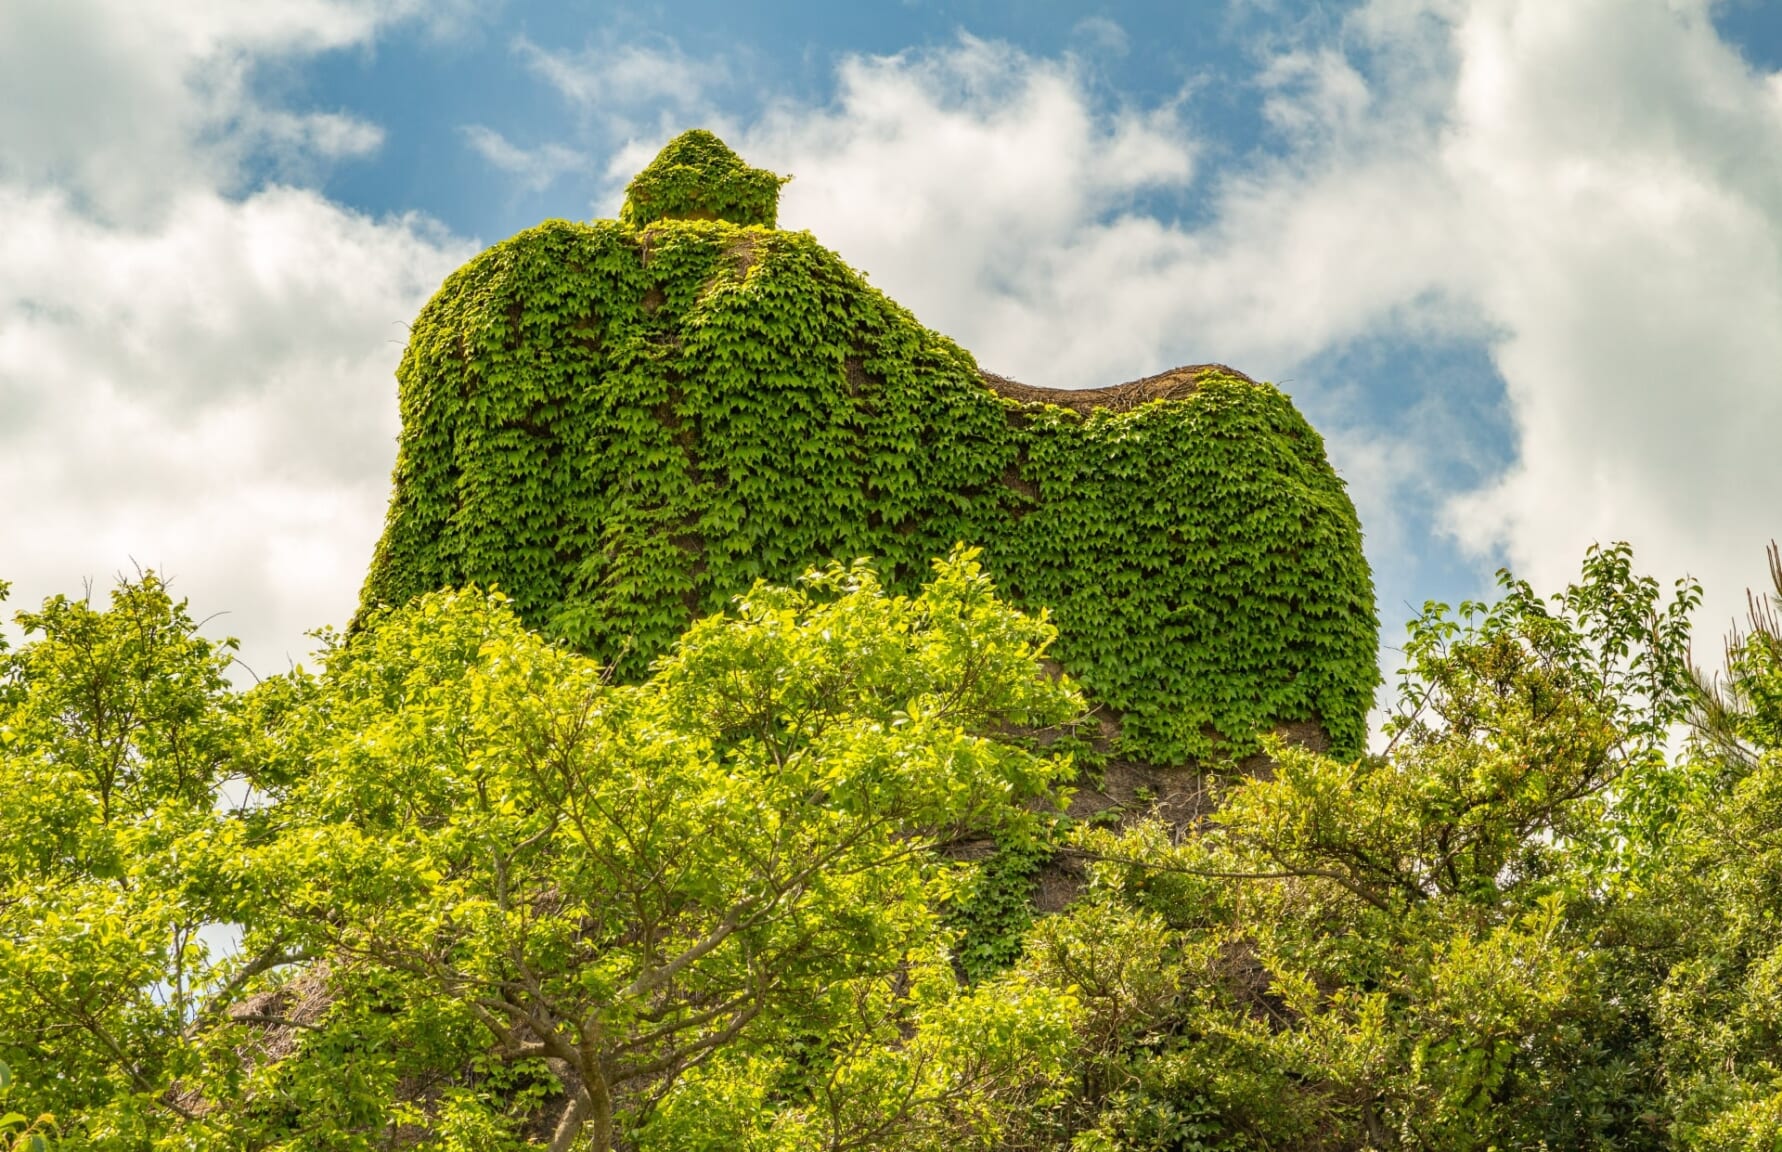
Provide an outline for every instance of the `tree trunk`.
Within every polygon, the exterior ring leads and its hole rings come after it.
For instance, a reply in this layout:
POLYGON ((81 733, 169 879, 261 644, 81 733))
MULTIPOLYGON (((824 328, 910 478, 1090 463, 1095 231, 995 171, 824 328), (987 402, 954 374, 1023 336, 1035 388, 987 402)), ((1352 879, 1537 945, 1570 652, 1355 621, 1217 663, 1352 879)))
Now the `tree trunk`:
POLYGON ((566 1152, 575 1147, 585 1131, 588 1145, 594 1152, 611 1152, 613 1139, 613 1121, 611 1096, 607 1085, 598 1075, 584 1079, 571 1075, 559 1077, 569 1096, 569 1101, 554 1130, 549 1148, 551 1152, 566 1152))

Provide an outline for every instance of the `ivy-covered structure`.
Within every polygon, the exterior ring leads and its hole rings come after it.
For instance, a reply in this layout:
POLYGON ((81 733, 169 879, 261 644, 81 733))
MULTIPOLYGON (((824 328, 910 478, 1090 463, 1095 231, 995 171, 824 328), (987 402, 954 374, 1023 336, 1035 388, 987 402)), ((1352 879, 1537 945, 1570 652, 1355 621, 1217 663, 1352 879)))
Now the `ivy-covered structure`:
POLYGON ((364 587, 361 614, 447 584, 499 584, 529 623, 636 676, 698 615, 717 611, 759 577, 783 582, 833 558, 875 557, 890 586, 912 589, 957 541, 979 545, 1001 588, 1029 606, 1049 608, 1060 631, 1055 656, 1119 720, 1121 754, 1161 766, 1254 750, 1256 733, 1284 722, 1317 721, 1338 751, 1359 751, 1377 674, 1374 598, 1354 510, 1318 436, 1279 390, 1221 366, 1199 365, 1113 388, 1078 392, 1033 389, 981 371, 966 350, 924 327, 808 234, 775 228, 780 176, 749 168, 713 135, 695 130, 676 139, 632 183, 619 221, 548 221, 490 248, 451 276, 420 314, 399 370, 403 430, 387 526, 364 587))

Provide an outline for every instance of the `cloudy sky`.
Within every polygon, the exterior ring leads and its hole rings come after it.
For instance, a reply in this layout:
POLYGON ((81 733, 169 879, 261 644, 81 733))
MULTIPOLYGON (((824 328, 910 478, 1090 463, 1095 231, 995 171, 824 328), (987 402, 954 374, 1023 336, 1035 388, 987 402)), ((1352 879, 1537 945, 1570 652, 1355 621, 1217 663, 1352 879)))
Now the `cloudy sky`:
POLYGON ((1717 638, 1782 527, 1782 5, 1770 0, 1186 0, 1037 5, 1009 0, 695 0, 636 4, 497 0, 0 0, 0 570, 17 608, 139 566, 159 568, 264 673, 306 654, 305 630, 346 619, 382 520, 397 429, 393 374, 411 318, 444 275, 479 249, 543 218, 612 216, 628 177, 675 131, 712 126, 755 164, 790 173, 780 223, 808 230, 991 369, 1040 385, 1096 387, 1190 362, 1221 361, 1281 384, 1321 430, 1360 510, 1390 638, 1415 603, 1481 594, 1503 563, 1549 590, 1564 584, 1589 542, 1628 539, 1655 576, 1697 575, 1709 587, 1702 625, 1717 638))

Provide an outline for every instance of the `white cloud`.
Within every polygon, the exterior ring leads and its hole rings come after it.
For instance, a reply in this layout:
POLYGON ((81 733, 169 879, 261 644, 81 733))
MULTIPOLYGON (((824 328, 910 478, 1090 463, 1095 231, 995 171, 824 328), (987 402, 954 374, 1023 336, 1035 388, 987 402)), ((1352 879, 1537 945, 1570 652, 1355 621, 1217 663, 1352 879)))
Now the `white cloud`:
POLYGON ((1126 56, 1130 47, 1130 40, 1124 28, 1114 20, 1100 16, 1091 16, 1078 21, 1072 28, 1072 38, 1093 52, 1110 56, 1126 56))
MULTIPOLYGON (((1705 627, 1717 628, 1761 571, 1762 542, 1782 531, 1774 510, 1782 469, 1774 429, 1782 426, 1782 245, 1782 79, 1756 73, 1715 35, 1705 0, 1373 0, 1348 16, 1335 42, 1279 45, 1258 72, 1278 151, 1194 182, 1196 146, 1168 111, 1100 113, 1072 66, 967 39, 950 50, 846 61, 832 105, 780 106, 737 141, 751 161, 797 175, 783 196, 782 224, 809 228, 930 324, 959 338, 988 366, 1043 385, 1099 385, 1188 360, 1219 359, 1311 392, 1331 385, 1300 370, 1345 343, 1375 337, 1485 340, 1504 379, 1517 442, 1515 467, 1474 494, 1449 494, 1447 523, 1466 547, 1499 552, 1543 587, 1567 581, 1590 541, 1632 539, 1645 568, 1669 576, 1691 571, 1710 585, 1705 627), (1147 188, 1205 196, 1209 222, 1194 228, 1165 223, 1132 206, 1147 188)), ((1376 550, 1397 538, 1391 492, 1460 446, 1431 443, 1383 454, 1360 412, 1356 429, 1331 428, 1338 463, 1351 465, 1376 550)))
POLYGON ((743 135, 732 103, 747 86, 739 81, 739 67, 747 63, 744 47, 725 58, 693 58, 672 41, 633 44, 609 37, 576 51, 551 50, 520 36, 512 47, 528 68, 574 112, 582 150, 551 142, 533 149, 517 147, 499 133, 477 125, 464 129, 469 145, 493 165, 516 175, 524 189, 535 190, 549 185, 561 172, 594 169, 599 188, 592 205, 595 216, 616 216, 623 201, 623 190, 632 175, 646 165, 667 139, 691 127, 705 127, 733 140, 743 135), (603 156, 598 164, 589 158, 591 153, 603 156))
POLYGON ((336 113, 296 114, 275 110, 257 117, 259 133, 269 142, 281 149, 326 160, 334 160, 367 156, 375 152, 382 146, 384 135, 380 127, 347 115, 336 113))
POLYGON ((588 169, 593 162, 585 154, 557 143, 548 143, 533 149, 527 149, 513 144, 495 130, 479 125, 468 125, 460 129, 472 149, 494 166, 518 177, 522 187, 532 191, 542 190, 566 173, 588 169))
POLYGON ((737 142, 749 161, 795 176, 782 195, 782 226, 810 229, 931 325, 960 338, 989 366, 1042 383, 1081 385, 1157 363, 1159 333, 1130 311, 1122 280, 1154 280, 1183 263, 1182 249, 1193 241, 1131 211, 1132 198, 1147 191, 1185 189, 1195 176, 1195 151, 1169 109, 1095 113, 1072 63, 1037 60, 1003 46, 967 38, 946 52, 848 60, 841 66, 837 99, 829 109, 778 106, 737 142))
MULTIPOLYGON (((559 53, 522 41, 516 48, 609 142, 615 188, 672 132, 698 121, 722 131, 751 162, 790 173, 781 223, 811 230, 928 323, 959 338, 988 366, 1041 385, 1100 385, 1191 360, 1223 360, 1317 399, 1345 386, 1314 375, 1321 357, 1368 338, 1486 340, 1507 384, 1518 461, 1508 473, 1448 504, 1453 529, 1470 547, 1502 549, 1541 586, 1566 580, 1590 540, 1633 539, 1648 569, 1708 579, 1715 626, 1759 572, 1782 471, 1772 429, 1782 425, 1782 250, 1782 78, 1758 74, 1717 38, 1702 0, 1370 0, 1327 41, 1272 44, 1256 71, 1275 150, 1209 173, 1176 103, 1106 110, 1078 66, 967 38, 944 50, 845 60, 833 100, 817 107, 782 102, 740 129, 715 109, 737 65, 688 58, 670 43, 559 53), (1175 196, 1202 200, 1194 226, 1157 218, 1153 205, 1175 196)), ((240 191, 243 155, 281 147, 315 165, 377 147, 378 129, 338 114, 256 106, 247 83, 255 60, 362 42, 412 9, 401 3, 294 0, 257 4, 0 3, 0 431, 0 490, 31 496, 0 503, 0 575, 16 579, 15 603, 139 561, 170 566, 204 611, 225 607, 264 654, 302 650, 295 630, 345 615, 376 532, 395 428, 390 372, 420 299, 467 250, 415 220, 367 221, 302 190, 240 191)), ((1466 427, 1432 416, 1424 442, 1391 443, 1358 411, 1356 426, 1325 429, 1360 502, 1378 566, 1420 547, 1394 508, 1409 491, 1427 503, 1432 463, 1473 450, 1466 427)), ((584 160, 561 144, 522 149, 489 129, 469 128, 468 145, 530 182, 584 160)))
POLYGON ((218 628, 245 636, 249 662, 262 672, 304 654, 303 631, 345 618, 380 527, 397 424, 391 374, 406 336, 404 324, 446 271, 466 254, 414 221, 374 221, 342 211, 310 192, 277 188, 238 202, 195 191, 170 210, 164 227, 143 233, 96 224, 51 195, 0 194, 0 212, 20 226, 0 235, 0 265, 9 268, 8 291, 0 303, 0 428, 0 564, 22 605, 92 576, 101 586, 133 561, 172 573, 201 612, 228 611, 218 628))
MULTIPOLYGON (((986 367, 1038 385, 1101 386, 1190 362, 1222 361, 1309 393, 1345 384, 1313 377, 1303 365, 1334 348, 1382 331, 1443 338, 1480 332, 1481 321, 1446 294, 1439 261, 1454 246, 1444 221, 1421 214, 1443 185, 1405 142, 1405 125, 1370 120, 1370 100, 1346 61, 1313 54, 1283 65, 1268 78, 1269 92, 1284 101, 1297 92, 1306 109, 1292 110, 1293 150, 1283 159, 1207 179, 1197 168, 1201 147, 1179 118, 1191 95, 1157 108, 1099 109, 1073 61, 1048 61, 968 38, 948 50, 845 62, 834 104, 818 110, 783 104, 735 141, 749 161, 795 175, 782 196, 781 226, 809 229, 928 324, 959 339, 986 367), (1203 197, 1213 205, 1210 224, 1191 229, 1152 216, 1147 195, 1203 197), (1364 173, 1338 172, 1320 153, 1363 146, 1380 161, 1364 173)), ((1409 564, 1420 541, 1401 509, 1408 492, 1427 506, 1426 445, 1398 443, 1358 421, 1356 427, 1324 429, 1368 527, 1370 554, 1384 575, 1409 564)))
POLYGON ((256 60, 360 43, 405 11, 401 5, 294 0, 261 4, 0 3, 0 234, 0 532, 0 575, 14 582, 12 605, 28 606, 51 592, 76 593, 138 563, 168 572, 199 614, 227 612, 209 631, 241 635, 248 662, 263 673, 307 652, 303 631, 347 616, 381 522, 397 425, 392 373, 406 338, 405 322, 468 248, 420 219, 368 220, 307 190, 276 185, 241 194, 243 157, 268 154, 282 173, 371 152, 382 142, 379 128, 342 114, 261 106, 246 81, 256 60))
POLYGON ((651 45, 607 41, 576 52, 551 51, 521 37, 513 46, 531 70, 580 113, 599 124, 606 135, 620 139, 643 132, 677 130, 693 118, 705 118, 716 112, 712 95, 732 82, 730 62, 722 59, 697 60, 688 56, 672 41, 651 45))
POLYGON ((165 205, 168 196, 191 181, 228 184, 245 149, 268 147, 286 154, 295 147, 334 155, 375 147, 374 130, 336 115, 304 116, 258 108, 248 93, 249 70, 256 59, 312 52, 358 43, 401 14, 402 5, 374 0, 273 0, 246 5, 211 0, 143 5, 128 0, 0 0, 0 178, 70 191, 86 206, 111 218, 144 220, 165 205))
POLYGON ((1463 224, 1476 235, 1465 272, 1480 305, 1505 331, 1497 352, 1521 433, 1519 463, 1500 481, 1454 504, 1455 527, 1469 543, 1504 542, 1517 566, 1548 582, 1575 568, 1577 553, 1591 539, 1631 538, 1649 567, 1664 574, 1691 570, 1709 583, 1708 623, 1718 628, 1761 572, 1763 542, 1782 531, 1775 494, 1782 489, 1782 459, 1773 434, 1782 424, 1782 361, 1782 174, 1772 162, 1782 151, 1782 115, 1772 78, 1755 74, 1715 35, 1702 3, 1615 3, 1593 0, 1562 6, 1479 4, 1455 29, 1460 61, 1450 128, 1437 161, 1451 179, 1463 224))

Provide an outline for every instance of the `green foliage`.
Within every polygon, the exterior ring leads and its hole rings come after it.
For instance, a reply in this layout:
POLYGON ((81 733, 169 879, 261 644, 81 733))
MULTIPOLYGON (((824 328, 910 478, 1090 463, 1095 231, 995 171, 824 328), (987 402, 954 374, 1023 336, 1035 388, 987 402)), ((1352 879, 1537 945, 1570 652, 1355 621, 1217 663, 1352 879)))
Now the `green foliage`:
POLYGON ((1429 605, 1413 623, 1384 748, 1359 755, 1373 657, 1370 588, 1352 512, 1315 436, 1274 388, 1211 374, 1186 398, 1085 415, 989 393, 965 352, 923 328, 806 236, 771 229, 778 182, 695 132, 639 176, 621 222, 543 225, 455 273, 424 313, 402 367, 404 436, 390 518, 353 631, 323 635, 325 667, 231 690, 229 642, 211 643, 153 572, 120 584, 106 607, 58 596, 19 616, 24 642, 0 649, 0 1148, 204 1152, 428 1150, 1212 1152, 1563 1149, 1753 1152, 1782 1147, 1782 562, 1712 681, 1688 666, 1688 617, 1701 593, 1636 575, 1626 545, 1589 550, 1580 582, 1547 599, 1503 573, 1495 604, 1429 605), (1215 782, 1217 807, 1194 827, 1063 821, 1057 810, 1082 736, 1077 677, 1119 715, 1122 754, 1175 763, 1267 746, 1267 774, 1215 782), (1087 888, 1064 913, 1033 915, 1034 876, 1059 851, 1083 862, 1087 888), (1260 737, 1272 721, 1311 717, 1336 737, 1330 756, 1260 737), (948 850, 990 840, 994 854, 964 866, 948 850), (992 571, 1032 612, 997 599, 992 571))
POLYGON ((998 844, 987 858, 970 867, 960 892, 956 895, 949 919, 961 934, 956 956, 961 971, 976 984, 1009 967, 1020 954, 1033 921, 1033 903, 1039 871, 1057 847, 1049 837, 1034 837, 1023 840, 1008 839, 998 844))
POLYGON ((897 988, 870 987, 818 1042, 804 1046, 785 1044, 732 1054, 692 1073, 637 1136, 643 1152, 821 1152, 841 1148, 893 1148, 915 1152, 952 1152, 1030 1147, 1036 1124, 1060 1098, 1068 1070, 1076 1005, 1073 997, 1009 976, 962 992, 944 959, 914 959, 897 988))
POLYGON ((174 603, 161 580, 152 572, 115 590, 110 612, 95 611, 88 602, 54 596, 37 612, 21 612, 15 617, 27 636, 41 636, 43 641, 11 654, 0 654, 0 708, 5 708, 7 747, 21 754, 26 750, 79 781, 97 804, 96 818, 101 824, 171 800, 203 804, 233 750, 214 709, 226 690, 225 670, 232 661, 233 640, 216 645, 199 637, 183 603, 174 603))
POLYGON ((1209 825, 1176 839, 1159 825, 1079 831, 1074 849, 1092 862, 1090 895, 1065 914, 1037 922, 1016 970, 1042 986, 1070 989, 1080 1003, 1077 1089, 1055 1115, 1077 1150, 1661 1148, 1665 1139, 1661 1046, 1654 1021, 1669 928, 1643 910, 1643 885, 1663 871, 1674 836, 1647 838, 1652 813, 1686 795, 1658 756, 1667 724, 1683 712, 1691 583, 1681 581, 1668 603, 1619 546, 1589 554, 1583 580, 1548 604, 1508 577, 1496 606, 1464 605, 1458 618, 1434 604, 1411 627, 1399 705, 1385 753, 1349 761, 1278 746, 1272 776, 1235 782, 1209 825))
POLYGON ((1082 699, 1045 664, 1055 629, 998 601, 975 551, 937 562, 915 596, 892 593, 869 565, 829 565, 788 588, 758 583, 725 614, 700 620, 635 684, 525 627, 501 594, 432 592, 326 643, 322 675, 296 670, 237 695, 224 678, 230 646, 206 641, 154 573, 119 585, 106 608, 58 597, 19 617, 25 641, 0 654, 0 1148, 182 1151, 585 1148, 651 1152, 1021 1149, 1050 1152, 1773 1149, 1782 1133, 1782 766, 1782 563, 1717 682, 1689 675, 1686 618, 1699 593, 1685 580, 1667 595, 1617 546, 1589 552, 1580 582, 1548 600, 1506 576, 1496 604, 1432 605, 1411 625, 1399 700, 1381 753, 1347 760, 1275 744, 1267 777, 1229 779, 1199 826, 1077 824, 1063 847, 1087 867, 1087 890, 1064 913, 1031 918, 1023 895, 1053 839, 1082 699), (988 836, 1000 851, 973 871, 942 849, 988 836), (1698 738, 1673 762, 1674 722, 1693 708, 1698 738), (205 943, 227 926, 241 943, 214 956, 205 943))
POLYGON ((772 228, 776 225, 779 189, 789 178, 748 166, 715 135, 704 130, 688 130, 669 142, 655 159, 630 182, 619 219, 638 228, 666 219, 722 220, 736 225, 772 228))
POLYGON ((1692 723, 1703 760, 1722 763, 1737 775, 1757 765, 1762 750, 1782 747, 1782 621, 1776 613, 1782 605, 1782 549, 1772 542, 1768 555, 1772 590, 1764 596, 1748 593, 1749 627, 1728 637, 1725 655, 1725 679, 1697 674, 1692 723))
MULTIPOLYGON (((1701 602, 1699 585, 1679 579, 1666 603, 1655 579, 1634 575, 1628 545, 1588 549, 1581 581, 1553 598, 1554 610, 1525 583, 1500 572, 1502 598, 1493 606, 1463 602, 1458 620, 1449 618, 1446 605, 1428 604, 1407 638, 1398 712, 1387 722, 1393 773, 1420 779, 1418 827, 1433 828, 1443 848, 1395 841, 1384 827, 1364 830, 1378 850, 1425 862, 1416 885, 1476 890, 1489 898, 1509 881, 1547 873, 1546 859, 1560 852, 1626 870, 1653 859, 1674 822, 1688 785, 1686 773, 1667 766, 1666 746, 1674 727, 1688 715, 1692 694, 1688 660, 1689 614, 1701 602), (1503 819, 1496 841, 1484 839, 1482 811, 1503 819), (1530 829, 1542 831, 1546 842, 1526 844, 1530 829)), ((1378 786, 1401 789, 1390 777, 1378 786)))
POLYGON ((39 1086, 33 1099, 73 1118, 68 1144, 371 1149, 393 1128, 429 1133, 438 1149, 524 1147, 543 1116, 571 1135, 588 1125, 598 1146, 665 1102, 651 1139, 669 1145, 712 1132, 713 1115, 682 1100, 757 1086, 768 1105, 735 1121, 791 1147, 841 1132, 983 1138, 1053 1083, 1068 1039, 1069 996, 1005 984, 966 994, 954 982, 941 921, 953 874, 926 846, 967 831, 1030 843, 1039 800, 1066 769, 1004 738, 1073 718, 1081 704, 1037 666, 1053 630, 998 603, 969 552, 942 566, 917 599, 885 596, 868 567, 832 568, 792 589, 756 587, 731 618, 702 621, 639 687, 613 686, 598 667, 525 631, 498 596, 431 595, 331 648, 323 678, 298 672, 231 699, 220 676, 226 656, 200 639, 154 577, 120 588, 108 613, 58 599, 23 617, 32 641, 7 659, 3 812, 15 822, 0 899, 0 1036, 39 1086), (212 792, 229 764, 249 774, 266 806, 219 812, 212 792), (225 920, 241 926, 242 952, 215 964, 197 930, 225 920), (819 1037, 797 1069, 784 1069, 777 1041, 790 1034, 819 1037), (595 1033, 610 1039, 585 1062, 553 1065, 595 1033), (717 1057, 682 1093, 677 1077, 717 1057))
POLYGON ((1162 764, 1250 751, 1275 722, 1319 719, 1341 753, 1360 751, 1377 674, 1372 588, 1352 507, 1318 437, 1276 388, 1210 373, 1189 397, 1091 414, 1003 399, 986 387, 967 352, 921 325, 808 235, 741 223, 749 214, 659 212, 671 175, 683 208, 701 187, 730 198, 710 172, 740 164, 711 136, 682 136, 633 185, 634 203, 619 222, 548 222, 496 245, 453 274, 419 316, 399 372, 403 430, 387 527, 364 586, 362 615, 444 586, 499 585, 525 621, 636 680, 697 616, 717 611, 758 579, 785 581, 834 559, 873 556, 888 589, 912 594, 932 559, 964 540, 982 546, 986 566, 1018 602, 1048 608, 1060 633, 1054 654, 1097 700, 1122 715, 1122 753, 1162 764))
POLYGON ((213 959, 199 930, 230 918, 231 898, 211 884, 207 861, 228 850, 227 817, 215 807, 215 790, 230 769, 235 741, 225 671, 232 645, 204 641, 186 610, 153 572, 119 586, 107 611, 63 597, 51 598, 38 612, 17 614, 27 642, 0 655, 0 1057, 19 1073, 28 1105, 22 1111, 63 1117, 70 1146, 142 1146, 185 1119, 172 1085, 201 1067, 205 1058, 196 1023, 202 1005, 230 984, 235 965, 213 959))
POLYGON ((108 612, 57 598, 23 620, 29 640, 0 664, 0 1033, 0 1053, 30 1087, 30 1108, 63 1117, 68 1148, 368 1149, 408 1143, 437 1150, 614 1146, 645 1126, 659 1147, 709 1140, 708 1097, 755 1102, 725 1122, 778 1147, 834 1147, 834 1134, 987 1141, 1056 1084, 1070 1034, 1070 996, 1009 981, 969 993, 956 982, 941 915, 955 878, 933 845, 969 834, 1029 840, 1070 761, 1030 750, 1030 738, 1081 714, 1075 689, 1041 669, 1053 627, 1000 603, 970 550, 938 563, 916 597, 888 595, 868 565, 832 566, 790 587, 754 586, 729 615, 700 620, 639 685, 618 685, 594 662, 526 630, 498 593, 434 592, 330 645, 320 678, 298 670, 236 698, 220 677, 227 650, 205 643, 153 574, 119 589, 108 612), (224 811, 214 791, 231 765, 246 773, 262 803, 224 811), (230 960, 212 960, 199 930, 231 922, 242 940, 230 960))
POLYGON ((1659 1007, 1680 1147, 1720 1152, 1772 1149, 1782 1140, 1782 847, 1782 633, 1775 612, 1782 604, 1782 559, 1771 546, 1772 593, 1752 598, 1749 630, 1728 640, 1727 680, 1699 698, 1697 755, 1703 760, 1702 785, 1688 797, 1672 865, 1651 881, 1650 904, 1657 916, 1669 915, 1674 957, 1659 1007))
MULTIPOLYGON (((15 1111, 0 1111, 0 1145, 10 1152, 49 1152, 55 1128, 55 1117, 45 1112, 34 1118, 15 1111)), ((4 1109, 12 1088, 12 1074, 9 1065, 0 1060, 0 1109, 4 1109)), ((0 592, 4 592, 4 584, 0 584, 0 592)))

